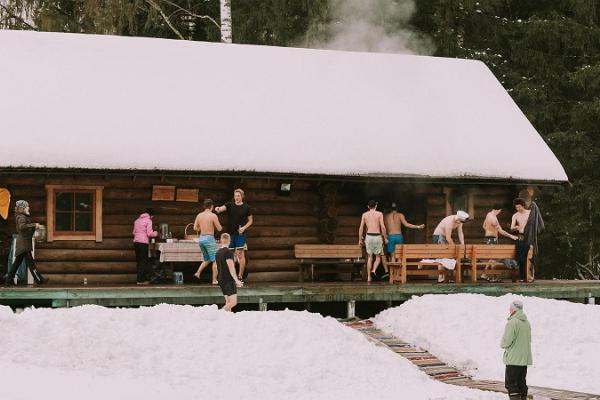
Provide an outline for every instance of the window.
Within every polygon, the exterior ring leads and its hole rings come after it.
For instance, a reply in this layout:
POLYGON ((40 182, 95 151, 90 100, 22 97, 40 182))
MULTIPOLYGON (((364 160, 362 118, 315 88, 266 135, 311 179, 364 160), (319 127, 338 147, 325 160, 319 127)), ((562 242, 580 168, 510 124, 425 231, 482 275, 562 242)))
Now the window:
POLYGON ((103 187, 95 186, 81 186, 47 185, 47 240, 89 240, 102 241, 102 193, 103 187))
POLYGON ((443 191, 446 197, 446 215, 456 214, 457 211, 461 210, 468 213, 471 219, 475 219, 475 214, 474 195, 475 191, 471 188, 467 189, 463 188, 453 188, 445 187, 443 191))

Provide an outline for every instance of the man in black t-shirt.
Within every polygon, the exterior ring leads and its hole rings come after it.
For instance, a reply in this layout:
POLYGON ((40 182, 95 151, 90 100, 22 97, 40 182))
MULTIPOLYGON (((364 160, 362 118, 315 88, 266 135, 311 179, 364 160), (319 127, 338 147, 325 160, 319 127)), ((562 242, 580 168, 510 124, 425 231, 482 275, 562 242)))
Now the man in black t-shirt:
POLYGON ((225 304, 222 310, 231 311, 237 304, 237 287, 242 287, 243 284, 236 275, 233 252, 229 247, 231 239, 230 235, 224 232, 220 237, 220 248, 215 255, 218 273, 218 283, 225 298, 225 304))
POLYGON ((253 223, 253 218, 250 206, 243 202, 244 198, 244 191, 238 188, 234 192, 234 201, 226 203, 225 205, 214 208, 217 213, 228 212, 228 232, 231 236, 231 242, 229 246, 230 249, 235 249, 236 255, 239 261, 240 267, 238 277, 240 280, 243 278, 246 264, 245 252, 246 246, 246 237, 245 232, 253 223))

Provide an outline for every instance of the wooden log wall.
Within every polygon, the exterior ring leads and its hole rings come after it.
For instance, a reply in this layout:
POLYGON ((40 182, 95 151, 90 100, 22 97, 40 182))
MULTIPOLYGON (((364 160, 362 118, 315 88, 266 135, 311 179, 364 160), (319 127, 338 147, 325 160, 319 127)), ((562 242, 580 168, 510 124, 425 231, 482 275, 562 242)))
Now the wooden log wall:
MULTIPOLYGON (((131 232, 133 222, 146 207, 155 209, 155 229, 162 222, 168 223, 173 236, 182 239, 185 225, 193 221, 205 198, 212 198, 218 206, 231 199, 233 187, 240 186, 246 191, 246 200, 254 213, 254 226, 248 231, 249 261, 248 268, 251 282, 270 281, 296 281, 298 266, 293 249, 295 244, 328 243, 356 244, 361 213, 366 210, 366 203, 371 197, 383 203, 402 196, 410 202, 411 194, 419 195, 419 205, 426 214, 426 229, 420 237, 429 241, 434 228, 446 214, 446 196, 441 185, 399 185, 401 194, 389 190, 391 184, 371 184, 347 182, 329 183, 293 180, 291 193, 286 196, 278 193, 279 180, 246 179, 242 181, 223 178, 211 178, 156 176, 24 174, 4 173, 0 176, 0 187, 7 187, 12 193, 11 208, 19 198, 30 202, 33 221, 46 224, 46 184, 83 185, 104 185, 103 210, 103 241, 98 243, 91 241, 57 241, 38 245, 36 256, 40 270, 58 284, 81 284, 86 277, 89 283, 121 284, 134 283, 136 271, 131 232), (151 201, 152 185, 173 185, 179 188, 198 188, 200 193, 200 203, 169 201, 151 201)), ((483 239, 481 225, 486 214, 494 203, 503 202, 507 208, 499 217, 504 228, 509 223, 512 212, 510 202, 518 190, 509 186, 482 186, 473 188, 475 219, 464 226, 467 242, 478 243, 483 239)), ((14 216, 11 209, 8 220, 0 222, 0 242, 14 231, 14 216)), ((416 223, 412 215, 404 210, 409 221, 416 223)), ((221 221, 225 226, 226 220, 221 216, 221 221)))

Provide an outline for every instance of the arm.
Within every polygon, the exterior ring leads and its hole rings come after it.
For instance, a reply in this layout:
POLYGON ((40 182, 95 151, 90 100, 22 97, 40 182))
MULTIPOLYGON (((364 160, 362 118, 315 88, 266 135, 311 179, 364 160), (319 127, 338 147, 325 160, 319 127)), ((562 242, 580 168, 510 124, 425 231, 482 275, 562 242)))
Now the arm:
POLYGON ((217 216, 218 215, 213 214, 214 218, 214 225, 217 231, 222 231, 223 229, 217 216))
POLYGON ((152 223, 153 222, 149 222, 146 227, 146 233, 148 237, 156 237, 158 236, 158 232, 153 230, 152 223))
POLYGON ((516 214, 513 214, 511 221, 510 231, 517 231, 518 229, 518 225, 516 219, 516 214))
POLYGON ((516 337, 515 330, 512 323, 508 322, 506 326, 500 346, 501 346, 501 348, 505 349, 509 347, 513 344, 516 337))
POLYGON ((226 205, 222 205, 222 206, 215 207, 215 212, 218 214, 222 212, 227 211, 227 209, 226 205))
POLYGON ((494 229, 495 227, 498 231, 498 233, 513 240, 517 240, 519 238, 503 230, 497 219, 493 223, 494 229))
POLYGON ((243 234, 253 223, 253 217, 254 216, 250 215, 248 217, 248 222, 243 226, 239 229, 240 234, 243 234))
POLYGON ((415 225, 408 222, 407 221, 405 218, 404 214, 400 214, 401 223, 405 226, 412 229, 422 229, 426 226, 423 224, 419 225, 415 225))
POLYGON ((464 245, 464 239, 463 226, 464 225, 460 224, 457 229, 458 232, 459 242, 462 245, 464 245))
POLYGON ((227 263, 229 272, 233 278, 236 284, 236 286, 240 287, 243 285, 241 281, 238 278, 236 273, 234 261, 231 259, 226 259, 227 263))
POLYGON ((363 231, 365 222, 364 219, 364 214, 361 218, 361 223, 360 223, 358 235, 359 239, 359 245, 362 245, 363 243, 363 231))
POLYGON ((24 223, 26 222, 26 218, 22 217, 18 218, 16 222, 16 226, 17 232, 22 233, 29 229, 37 227, 37 223, 24 223))
POLYGON ((454 242, 452 238, 452 229, 447 226, 449 224, 445 224, 443 228, 444 234, 444 236, 449 244, 454 244, 454 242))
POLYGON ((383 214, 380 214, 380 227, 383 237, 385 243, 388 243, 387 232, 384 221, 383 214))
POLYGON ((198 232, 202 229, 200 229, 199 215, 200 214, 198 214, 194 222, 193 229, 198 232))

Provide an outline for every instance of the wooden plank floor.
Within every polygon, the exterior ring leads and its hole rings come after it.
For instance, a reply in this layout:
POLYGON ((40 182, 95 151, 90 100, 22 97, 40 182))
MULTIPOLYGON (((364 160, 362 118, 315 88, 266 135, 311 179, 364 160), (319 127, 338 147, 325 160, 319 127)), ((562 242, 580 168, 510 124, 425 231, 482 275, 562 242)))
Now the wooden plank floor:
MULTIPOLYGON (((547 298, 568 299, 582 299, 590 297, 600 297, 600 281, 568 281, 550 280, 526 284, 504 283, 457 284, 415 283, 400 285, 392 285, 385 283, 377 283, 370 285, 360 282, 304 283, 249 283, 237 291, 239 303, 299 303, 322 302, 345 302, 353 300, 359 302, 381 301, 385 302, 404 301, 415 295, 465 293, 478 293, 495 296, 511 293, 547 298)), ((200 284, 194 285, 168 285, 126 286, 56 286, 48 285, 0 289, 0 304, 15 305, 47 303, 55 307, 64 307, 88 304, 122 307, 152 305, 161 303, 198 305, 222 303, 222 295, 220 289, 216 286, 200 284)))
MULTIPOLYGON (((458 370, 445 364, 436 357, 428 352, 408 343, 402 341, 376 328, 370 320, 345 322, 345 325, 362 333, 372 342, 379 346, 384 347, 407 359, 433 379, 446 383, 475 389, 506 393, 504 382, 481 380, 475 380, 458 370)), ((529 399, 538 400, 600 400, 600 395, 531 386, 529 386, 529 399)))

